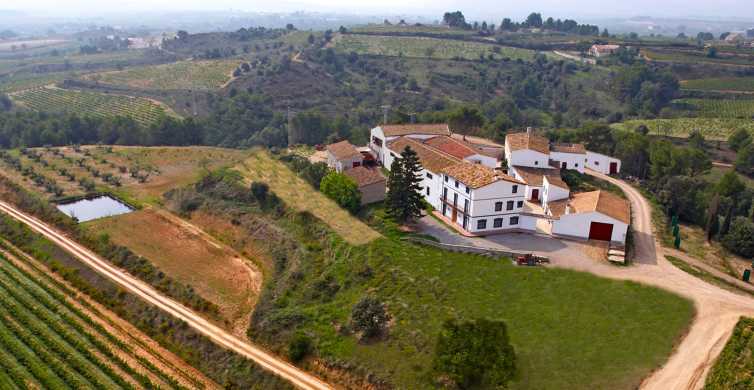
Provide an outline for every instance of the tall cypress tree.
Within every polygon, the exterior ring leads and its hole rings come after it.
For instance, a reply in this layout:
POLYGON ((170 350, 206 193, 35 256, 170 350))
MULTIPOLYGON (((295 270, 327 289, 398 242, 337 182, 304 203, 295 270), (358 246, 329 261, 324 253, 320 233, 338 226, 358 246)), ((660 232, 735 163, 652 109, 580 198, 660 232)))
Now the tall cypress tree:
POLYGON ((404 185, 403 165, 400 158, 394 158, 390 170, 387 183, 388 189, 386 196, 385 203, 388 215, 394 219, 399 220, 400 218, 400 211, 405 201, 404 197, 405 193, 403 190, 404 185))
POLYGON ((393 161, 388 181, 389 190, 386 199, 387 213, 397 221, 403 223, 419 217, 423 206, 421 190, 421 183, 422 179, 420 173, 422 169, 416 152, 407 146, 401 154, 401 158, 393 161))

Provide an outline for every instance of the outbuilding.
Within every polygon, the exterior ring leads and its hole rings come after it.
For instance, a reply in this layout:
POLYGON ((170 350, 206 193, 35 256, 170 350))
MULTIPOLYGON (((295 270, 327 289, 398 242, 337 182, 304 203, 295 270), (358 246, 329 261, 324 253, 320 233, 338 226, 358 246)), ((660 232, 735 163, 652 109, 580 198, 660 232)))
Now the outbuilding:
POLYGON ((628 201, 607 191, 599 190, 595 191, 575 194, 570 198, 559 201, 549 202, 547 209, 549 215, 553 217, 552 226, 552 234, 558 236, 615 242, 625 244, 628 227, 630 223, 630 206, 628 201))
POLYGON ((608 175, 612 175, 620 173, 621 165, 621 160, 613 157, 590 151, 587 151, 585 161, 587 168, 608 175))
POLYGON ((343 173, 355 181, 361 194, 361 204, 364 205, 379 202, 384 200, 386 196, 386 179, 377 168, 367 168, 363 166, 359 166, 345 171, 343 173))

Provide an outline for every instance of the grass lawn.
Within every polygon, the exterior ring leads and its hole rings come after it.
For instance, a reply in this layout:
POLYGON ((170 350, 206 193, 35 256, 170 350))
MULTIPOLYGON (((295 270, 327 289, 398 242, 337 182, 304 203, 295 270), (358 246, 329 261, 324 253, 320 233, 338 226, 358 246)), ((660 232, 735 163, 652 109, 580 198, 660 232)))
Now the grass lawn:
POLYGON ((231 78, 231 73, 240 63, 236 60, 223 60, 219 61, 183 61, 161 65, 146 66, 130 68, 125 70, 99 73, 85 76, 85 79, 103 83, 143 89, 183 89, 210 90, 219 88, 231 78))
POLYGON ((748 318, 741 318, 734 329, 733 333, 727 343, 709 374, 705 384, 705 389, 711 390, 736 389, 749 389, 754 387, 754 319, 748 318))
POLYGON ((639 125, 643 124, 647 125, 650 130, 650 134, 659 135, 664 135, 683 138, 687 137, 691 131, 696 129, 700 130, 707 140, 726 140, 732 132, 739 128, 742 128, 754 133, 754 122, 750 119, 724 118, 673 118, 671 119, 646 119, 630 120, 620 123, 611 124, 611 127, 627 130, 633 130, 639 125))
POLYGON ((258 151, 249 158, 236 167, 249 182, 258 181, 267 183, 272 191, 278 195, 287 205, 299 211, 307 211, 324 221, 335 231, 351 244, 358 245, 367 243, 379 237, 378 233, 343 209, 330 199, 318 191, 314 189, 282 163, 273 159, 267 152, 258 151))
POLYGON ((378 240, 358 251, 350 251, 328 266, 339 281, 367 264, 374 273, 370 279, 353 284, 348 290, 342 290, 331 303, 306 305, 294 310, 295 295, 290 295, 288 311, 299 310, 312 321, 303 328, 317 334, 319 351, 323 355, 354 362, 381 377, 387 378, 398 388, 431 388, 428 378, 435 344, 442 322, 449 318, 488 318, 505 320, 516 352, 518 367, 513 389, 579 389, 594 388, 633 389, 668 357, 694 314, 693 303, 665 291, 631 282, 613 281, 569 270, 514 266, 507 260, 494 260, 479 256, 454 253, 385 238, 378 240), (371 291, 385 302, 394 321, 386 341, 362 345, 353 337, 341 337, 333 324, 346 322, 352 306, 365 291, 371 291))
POLYGON ((478 60, 480 55, 492 55, 498 59, 506 57, 513 59, 531 60, 536 52, 532 50, 522 49, 482 43, 423 37, 403 37, 348 34, 339 34, 335 40, 335 49, 347 53, 354 51, 359 54, 366 54, 388 56, 400 56, 418 58, 430 58, 443 59, 462 58, 472 60, 478 60), (493 51, 497 47, 499 52, 493 51))
POLYGON ((147 258, 168 275, 194 288, 203 297, 220 307, 221 316, 232 324, 240 323, 239 330, 243 332, 256 300, 261 284, 261 274, 243 258, 227 248, 210 241, 190 228, 177 222, 175 218, 170 218, 161 213, 151 209, 146 209, 127 214, 91 221, 85 225, 95 234, 103 232, 108 234, 114 243, 128 247, 136 253, 147 258))

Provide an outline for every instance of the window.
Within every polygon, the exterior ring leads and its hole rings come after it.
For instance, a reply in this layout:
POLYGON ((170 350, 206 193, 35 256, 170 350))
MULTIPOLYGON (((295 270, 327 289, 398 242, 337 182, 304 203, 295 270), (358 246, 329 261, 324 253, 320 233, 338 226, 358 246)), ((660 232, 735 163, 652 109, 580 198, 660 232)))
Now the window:
POLYGON ((503 224, 503 218, 497 218, 493 220, 493 227, 496 228, 502 228, 503 224))
POLYGON ((361 164, 361 162, 354 161, 353 164, 352 164, 354 168, 357 167, 359 167, 361 164))
POLYGON ((575 167, 578 167, 579 165, 579 163, 575 163, 575 167))
POLYGON ((482 219, 477 221, 477 229, 486 229, 487 220, 486 219, 482 219))
POLYGON ((374 144, 379 147, 382 147, 382 140, 379 138, 375 136, 372 139, 374 144))
POLYGON ((447 175, 444 177, 444 181, 447 182, 449 181, 449 177, 447 175))
POLYGON ((510 220, 509 224, 512 225, 517 225, 519 222, 519 217, 517 216, 513 216, 515 217, 511 217, 510 220))
POLYGON ((426 190, 426 195, 429 196, 430 196, 430 187, 427 187, 426 190))
POLYGON ((517 207, 519 208, 523 207, 523 203, 525 202, 521 201, 518 201, 517 203, 517 207))
POLYGON ((465 192, 468 194, 470 193, 470 189, 467 185, 465 188, 465 192))
POLYGON ((513 185, 512 189, 512 193, 514 193, 514 194, 518 192, 518 185, 513 185))
POLYGON ((391 152, 390 154, 393 158, 397 158, 396 154, 391 152))
POLYGON ((431 173, 427 172, 426 171, 426 176, 428 179, 432 179, 433 177, 433 175, 431 173))
POLYGON ((534 165, 538 165, 539 161, 535 161, 534 164, 534 165))
POLYGON ((496 202, 494 208, 496 212, 502 211, 503 203, 501 202, 496 202))
POLYGON ((469 205, 469 201, 468 199, 464 199, 464 207, 463 212, 466 214, 468 214, 469 205))
POLYGON ((458 188, 459 188, 459 184, 458 180, 455 180, 454 183, 455 187, 458 188))
POLYGON ((599 165, 599 161, 594 161, 594 163, 597 167, 599 165))
POLYGON ((506 210, 513 210, 514 206, 514 201, 508 201, 506 206, 506 210))

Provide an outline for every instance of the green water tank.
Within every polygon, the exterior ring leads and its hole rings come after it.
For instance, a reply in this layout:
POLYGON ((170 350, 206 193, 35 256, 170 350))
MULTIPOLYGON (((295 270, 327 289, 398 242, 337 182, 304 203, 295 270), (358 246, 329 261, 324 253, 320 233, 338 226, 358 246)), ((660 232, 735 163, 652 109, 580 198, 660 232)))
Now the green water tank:
POLYGON ((745 269, 743 275, 743 281, 748 282, 749 282, 751 273, 751 270, 747 269, 745 269))

